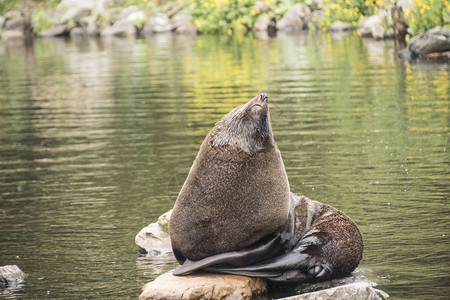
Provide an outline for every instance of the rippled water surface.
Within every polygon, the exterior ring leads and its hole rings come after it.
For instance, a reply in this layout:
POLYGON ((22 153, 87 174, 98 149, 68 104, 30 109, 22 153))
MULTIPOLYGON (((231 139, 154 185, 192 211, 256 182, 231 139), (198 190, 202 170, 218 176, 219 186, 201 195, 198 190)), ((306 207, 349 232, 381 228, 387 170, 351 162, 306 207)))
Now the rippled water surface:
POLYGON ((359 225, 365 239, 365 254, 358 272, 376 282, 395 299, 446 299, 450 293, 449 200, 449 156, 448 141, 450 77, 448 64, 398 62, 393 42, 365 41, 355 35, 340 37, 307 34, 266 39, 245 38, 156 36, 147 40, 37 40, 30 45, 0 43, 0 265, 15 264, 28 274, 26 282, 15 289, 0 292, 0 298, 60 299, 99 298, 136 299, 143 284, 177 265, 170 256, 145 257, 139 255, 133 240, 138 231, 171 208, 204 137, 221 116, 263 90, 269 95, 274 135, 283 156, 292 190, 341 209, 359 225))

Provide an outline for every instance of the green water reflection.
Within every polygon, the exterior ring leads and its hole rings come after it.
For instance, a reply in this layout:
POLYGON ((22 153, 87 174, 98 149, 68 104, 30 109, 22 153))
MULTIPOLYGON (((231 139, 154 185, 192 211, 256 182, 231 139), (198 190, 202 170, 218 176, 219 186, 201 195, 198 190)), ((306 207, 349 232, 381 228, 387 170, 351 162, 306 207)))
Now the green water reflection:
POLYGON ((29 46, 0 44, 0 265, 16 264, 29 275, 23 286, 0 294, 0 298, 99 298, 137 298, 141 285, 177 265, 169 256, 140 257, 133 240, 138 231, 171 207, 204 137, 222 115, 262 91, 269 94, 274 135, 284 159, 292 190, 341 209, 359 225, 365 240, 365 255, 358 272, 375 281, 395 299, 447 299, 449 292, 449 168, 448 141, 450 76, 448 62, 438 65, 427 62, 412 64, 397 61, 393 43, 364 40, 355 35, 339 37, 306 34, 265 39, 246 38, 159 36, 146 40, 71 40, 37 40, 29 46))

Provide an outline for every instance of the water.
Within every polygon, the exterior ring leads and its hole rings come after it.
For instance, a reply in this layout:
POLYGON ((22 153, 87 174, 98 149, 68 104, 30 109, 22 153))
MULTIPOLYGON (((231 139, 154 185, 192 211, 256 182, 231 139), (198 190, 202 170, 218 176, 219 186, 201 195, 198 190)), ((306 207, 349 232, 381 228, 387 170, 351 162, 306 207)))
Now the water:
POLYGON ((230 110, 263 91, 269 95, 274 135, 283 156, 292 190, 341 209, 357 223, 364 236, 365 252, 358 273, 374 281, 394 299, 446 299, 450 293, 449 200, 449 158, 448 137, 450 88, 449 63, 412 63, 397 61, 393 42, 364 41, 356 35, 340 36, 303 34, 265 39, 250 38, 159 36, 146 40, 37 40, 31 45, 0 43, 0 265, 15 264, 28 274, 25 284, 0 294, 0 298, 46 299, 107 298, 136 299, 143 284, 177 265, 170 256, 146 257, 139 254, 133 240, 138 231, 171 208, 203 139, 215 122, 230 110))

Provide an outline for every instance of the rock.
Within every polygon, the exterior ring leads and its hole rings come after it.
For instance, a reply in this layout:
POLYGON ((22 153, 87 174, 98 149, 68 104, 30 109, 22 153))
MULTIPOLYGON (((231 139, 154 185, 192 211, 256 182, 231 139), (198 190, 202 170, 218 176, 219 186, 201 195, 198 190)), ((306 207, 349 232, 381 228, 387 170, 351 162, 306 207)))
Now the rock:
POLYGON ((184 11, 180 11, 171 18, 171 22, 176 29, 179 27, 184 26, 185 26, 191 23, 192 19, 191 15, 187 13, 184 11))
POLYGON ((171 273, 167 273, 160 276, 153 281, 147 284, 143 288, 144 290, 138 300, 145 300, 156 299, 160 300, 169 299, 178 299, 182 300, 197 299, 249 299, 265 292, 266 290, 266 284, 261 278, 251 278, 243 276, 215 274, 203 274, 183 276, 175 276, 171 273))
POLYGON ((67 36, 70 34, 70 30, 65 26, 67 25, 59 25, 42 31, 40 34, 41 37, 52 37, 67 36))
POLYGON ((136 34, 136 29, 134 24, 133 21, 126 19, 116 21, 111 27, 108 27, 101 32, 101 37, 109 37, 113 36, 118 37, 128 37, 135 36, 136 34))
POLYGON ((322 290, 314 292, 302 294, 285 298, 279 300, 331 300, 335 299, 358 300, 364 299, 381 300, 385 300, 389 299, 389 295, 383 291, 373 288, 371 284, 366 282, 356 282, 332 288, 322 290))
POLYGON ((420 35, 416 36, 411 39, 409 44, 408 49, 411 53, 412 57, 417 57, 423 56, 430 53, 450 51, 450 28, 436 27, 431 29, 420 35))
POLYGON ((296 4, 293 9, 289 11, 280 19, 276 25, 277 30, 290 32, 297 31, 305 29, 307 25, 305 21, 311 13, 309 7, 304 4, 296 4))
POLYGON ((172 213, 172 209, 159 217, 157 222, 151 224, 144 228, 136 235, 135 242, 140 248, 148 252, 164 253, 172 251, 171 242, 168 229, 170 217, 172 213))
POLYGON ((9 11, 4 14, 4 17, 7 19, 5 20, 12 19, 23 17, 23 13, 19 11, 13 10, 9 11))
POLYGON ((145 12, 140 10, 139 7, 135 6, 130 6, 119 12, 121 13, 117 16, 117 20, 126 19, 132 22, 136 26, 139 24, 143 24, 140 26, 144 26, 146 20, 146 16, 145 12))
POLYGON ((259 9, 260 13, 266 13, 272 10, 270 6, 268 6, 262 1, 255 1, 255 4, 258 9, 259 9))
POLYGON ((7 19, 4 26, 6 30, 19 30, 23 31, 24 29, 26 20, 24 16, 20 15, 12 18, 7 18, 7 19))
POLYGON ((353 25, 350 23, 348 23, 340 21, 336 21, 331 24, 329 30, 332 32, 336 32, 349 31, 354 29, 353 25))
POLYGON ((15 40, 24 39, 25 37, 25 35, 23 31, 21 30, 8 30, 6 31, 2 31, 1 36, 2 39, 6 41, 9 40, 15 40))
POLYGON ((176 14, 183 10, 185 8, 181 5, 180 5, 175 1, 170 1, 166 3, 163 9, 163 13, 167 15, 170 19, 171 18, 176 14))
POLYGON ((269 26, 271 23, 271 19, 266 15, 260 15, 256 20, 253 27, 253 31, 268 31, 269 26))
POLYGON ((58 24, 66 24, 69 20, 73 20, 74 22, 78 22, 81 18, 89 15, 93 9, 97 1, 87 0, 62 0, 58 5, 55 10, 55 22, 58 24))
POLYGON ((21 271, 19 267, 15 265, 5 265, 7 266, 0 267, 0 288, 4 288, 8 286, 13 286, 18 284, 24 281, 26 274, 22 271, 21 271))
POLYGON ((153 33, 160 33, 167 32, 171 31, 175 29, 167 15, 163 13, 157 13, 153 16, 152 16, 144 27, 143 32, 144 30, 144 35, 150 35, 153 33))
POLYGON ((128 7, 127 7, 121 11, 117 18, 120 19, 127 19, 130 15, 139 11, 140 11, 139 7, 135 5, 133 5, 128 7))
POLYGON ((389 38, 393 36, 393 31, 388 32, 386 29, 392 27, 392 19, 390 14, 388 10, 383 10, 378 13, 361 20, 358 25, 359 29, 358 28, 359 34, 363 37, 371 37, 376 39, 380 39, 389 38))
POLYGON ((197 33, 197 29, 195 25, 191 23, 183 25, 177 27, 176 32, 177 34, 192 35, 196 35, 197 33))
POLYGON ((318 10, 323 7, 323 1, 321 0, 310 0, 307 2, 312 11, 317 10, 318 10))
POLYGON ((2 28, 6 21, 6 18, 2 16, 0 16, 0 32, 2 28))
POLYGON ((88 35, 87 31, 83 28, 79 27, 75 27, 77 28, 73 28, 70 32, 70 36, 73 38, 74 37, 79 37, 86 36, 88 35))

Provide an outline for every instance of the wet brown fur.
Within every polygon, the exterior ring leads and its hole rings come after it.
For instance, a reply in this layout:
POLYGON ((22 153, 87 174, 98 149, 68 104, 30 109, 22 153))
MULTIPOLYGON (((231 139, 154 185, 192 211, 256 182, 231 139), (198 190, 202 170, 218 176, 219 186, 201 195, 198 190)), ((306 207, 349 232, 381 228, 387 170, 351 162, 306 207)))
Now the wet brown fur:
POLYGON ((217 123, 205 139, 177 199, 170 221, 170 235, 174 252, 192 260, 198 260, 212 255, 241 249, 282 228, 288 220, 290 202, 289 197, 289 185, 281 155, 273 139, 267 102, 262 102, 259 95, 246 104, 233 110, 217 123))

